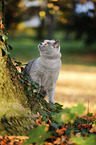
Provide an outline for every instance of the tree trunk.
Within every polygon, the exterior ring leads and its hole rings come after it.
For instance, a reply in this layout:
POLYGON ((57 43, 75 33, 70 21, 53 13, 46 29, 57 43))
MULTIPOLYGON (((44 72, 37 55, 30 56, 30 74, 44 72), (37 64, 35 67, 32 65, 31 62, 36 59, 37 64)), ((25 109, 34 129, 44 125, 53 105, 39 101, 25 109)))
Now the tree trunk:
POLYGON ((46 101, 42 98, 38 101, 35 96, 32 98, 30 97, 26 88, 25 89, 25 84, 21 82, 20 78, 20 74, 17 70, 13 64, 9 55, 5 55, 7 51, 6 42, 7 41, 3 40, 3 35, 5 34, 4 30, 5 28, 3 19, 4 9, 4 0, 0 1, 0 8, 2 4, 2 9, 0 9, 0 119, 1 117, 0 126, 0 135, 6 135, 4 134, 10 135, 8 134, 21 135, 25 135, 29 133, 30 129, 34 127, 37 113, 38 112, 40 113, 47 109, 48 113, 49 111, 47 105, 48 105, 46 101))

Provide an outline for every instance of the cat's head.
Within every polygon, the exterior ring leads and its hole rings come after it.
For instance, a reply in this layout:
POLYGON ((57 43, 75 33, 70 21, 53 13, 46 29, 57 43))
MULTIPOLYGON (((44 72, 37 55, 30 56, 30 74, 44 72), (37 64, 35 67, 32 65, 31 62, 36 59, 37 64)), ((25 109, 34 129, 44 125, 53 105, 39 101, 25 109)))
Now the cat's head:
POLYGON ((39 52, 40 50, 40 55, 50 59, 60 58, 61 57, 60 48, 60 41, 58 40, 54 41, 56 40, 44 40, 44 42, 40 43, 38 46, 39 52))

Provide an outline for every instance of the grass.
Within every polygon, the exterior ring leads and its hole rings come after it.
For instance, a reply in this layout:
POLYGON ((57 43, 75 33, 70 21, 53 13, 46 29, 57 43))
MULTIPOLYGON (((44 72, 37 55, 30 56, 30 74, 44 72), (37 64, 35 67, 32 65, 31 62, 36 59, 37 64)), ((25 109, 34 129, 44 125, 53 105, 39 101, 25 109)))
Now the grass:
MULTIPOLYGON (((55 101, 56 101, 64 105, 64 107, 71 107, 71 105, 75 104, 79 101, 83 102, 85 105, 86 107, 87 105, 89 100, 90 107, 90 111, 96 111, 95 103, 96 91, 96 52, 95 45, 89 46, 85 45, 83 41, 79 40, 79 41, 74 40, 66 41, 62 40, 63 34, 63 32, 58 33, 58 31, 55 35, 54 39, 60 39, 62 58, 62 65, 60 74, 57 82, 55 94, 55 101)), ((24 62, 22 63, 26 63, 30 60, 39 57, 39 52, 37 47, 40 42, 40 40, 38 40, 34 37, 30 35, 25 35, 19 34, 21 35, 16 35, 14 36, 10 35, 9 38, 9 45, 10 43, 13 47, 12 54, 18 61, 24 62)))
MULTIPOLYGON (((61 48, 62 58, 61 58, 63 63, 72 64, 79 64, 92 65, 96 65, 96 60, 95 58, 96 54, 95 45, 91 46, 89 46, 85 45, 83 41, 77 41, 73 40, 67 41, 62 40, 61 37, 64 34, 58 32, 58 38, 56 37, 54 37, 54 39, 58 39, 59 38, 61 46, 61 48), (94 53, 95 50, 95 55, 94 53)), ((25 35, 20 34, 18 35, 10 35, 8 40, 9 44, 11 44, 14 49, 12 50, 12 54, 16 59, 25 63, 32 59, 39 57, 39 55, 38 44, 44 40, 38 40, 34 37, 29 35, 23 34, 25 35)))

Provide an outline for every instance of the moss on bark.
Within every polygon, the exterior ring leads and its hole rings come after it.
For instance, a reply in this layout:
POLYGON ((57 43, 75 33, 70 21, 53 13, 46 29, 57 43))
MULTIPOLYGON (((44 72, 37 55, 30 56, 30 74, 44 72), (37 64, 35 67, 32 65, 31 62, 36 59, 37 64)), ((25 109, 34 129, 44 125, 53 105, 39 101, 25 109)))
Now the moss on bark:
POLYGON ((6 45, 6 41, 2 39, 5 34, 4 15, 4 0, 0 1, 0 135, 6 135, 4 134, 10 135, 14 134, 15 135, 27 135, 30 131, 36 124, 35 121, 37 116, 37 112, 39 112, 39 114, 41 114, 45 111, 49 113, 50 113, 51 107, 40 95, 39 101, 36 97, 38 97, 35 95, 31 97, 30 96, 25 84, 21 82, 20 74, 17 70, 15 66, 13 64, 9 55, 6 55, 7 49, 6 45), (4 54, 5 52, 5 56, 4 54))

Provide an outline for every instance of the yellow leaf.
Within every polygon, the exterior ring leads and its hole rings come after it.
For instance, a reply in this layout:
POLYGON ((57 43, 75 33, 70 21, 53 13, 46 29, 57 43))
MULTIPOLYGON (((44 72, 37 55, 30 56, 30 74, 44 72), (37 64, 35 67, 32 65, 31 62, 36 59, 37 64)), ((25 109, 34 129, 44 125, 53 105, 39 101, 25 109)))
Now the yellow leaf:
POLYGON ((42 19, 44 19, 46 15, 46 12, 44 11, 40 11, 39 14, 42 19))
POLYGON ((54 4, 52 3, 48 3, 47 6, 49 8, 53 8, 54 4))

